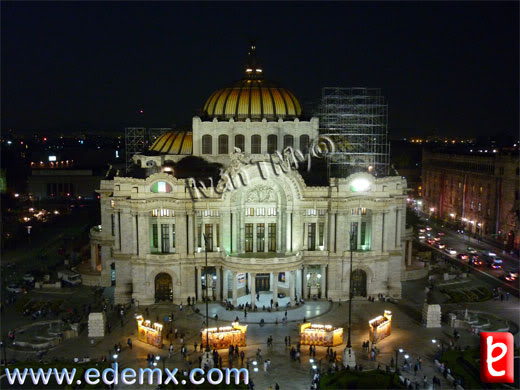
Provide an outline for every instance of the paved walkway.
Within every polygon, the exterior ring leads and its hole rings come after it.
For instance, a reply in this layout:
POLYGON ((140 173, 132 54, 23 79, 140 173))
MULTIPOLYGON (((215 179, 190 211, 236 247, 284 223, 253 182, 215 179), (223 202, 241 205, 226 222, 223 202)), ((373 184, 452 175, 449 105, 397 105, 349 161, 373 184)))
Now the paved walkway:
MULTIPOLYGON (((294 308, 274 310, 270 312, 261 309, 255 312, 247 312, 247 317, 243 310, 227 310, 221 303, 209 303, 208 312, 211 324, 217 314, 219 321, 225 321, 229 322, 234 321, 238 316, 240 323, 259 324, 261 319, 270 324, 281 323, 287 311, 287 320, 291 322, 302 322, 304 318, 307 320, 313 318, 319 317, 328 312, 333 305, 327 301, 311 301, 294 308)), ((205 304, 197 304, 196 307, 200 310, 199 314, 205 318, 205 304)))

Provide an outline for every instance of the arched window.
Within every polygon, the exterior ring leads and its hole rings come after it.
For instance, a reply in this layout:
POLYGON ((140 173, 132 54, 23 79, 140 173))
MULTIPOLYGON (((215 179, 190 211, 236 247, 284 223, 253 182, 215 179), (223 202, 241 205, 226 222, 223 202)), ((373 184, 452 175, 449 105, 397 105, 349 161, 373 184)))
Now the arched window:
POLYGON ((244 135, 236 135, 235 138, 235 147, 240 149, 243 153, 245 150, 245 139, 244 135))
POLYGON ((275 135, 269 135, 267 141, 268 142, 267 151, 269 153, 274 153, 277 149, 277 136, 275 135))
POLYGON ((294 137, 291 135, 285 135, 284 138, 284 149, 288 147, 293 147, 294 141, 294 137))
POLYGON ((212 154, 212 136, 210 135, 204 135, 202 138, 202 154, 212 154))
POLYGON ((300 150, 303 154, 307 154, 309 150, 309 140, 310 140, 308 135, 301 135, 300 138, 300 150))
POLYGON ((228 136, 226 135, 220 135, 218 139, 219 143, 219 147, 218 148, 219 154, 228 154, 228 136))
POLYGON ((251 138, 251 153, 254 154, 260 154, 261 152, 261 136, 259 135, 252 135, 251 138))

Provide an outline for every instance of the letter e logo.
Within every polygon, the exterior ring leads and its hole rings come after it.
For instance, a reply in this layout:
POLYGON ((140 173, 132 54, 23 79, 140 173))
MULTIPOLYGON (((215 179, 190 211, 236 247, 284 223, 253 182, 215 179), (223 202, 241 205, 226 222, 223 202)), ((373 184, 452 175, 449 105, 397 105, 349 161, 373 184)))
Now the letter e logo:
POLYGON ((482 382, 489 383, 514 383, 514 366, 513 335, 508 332, 480 332, 480 361, 481 359, 480 375, 482 382))

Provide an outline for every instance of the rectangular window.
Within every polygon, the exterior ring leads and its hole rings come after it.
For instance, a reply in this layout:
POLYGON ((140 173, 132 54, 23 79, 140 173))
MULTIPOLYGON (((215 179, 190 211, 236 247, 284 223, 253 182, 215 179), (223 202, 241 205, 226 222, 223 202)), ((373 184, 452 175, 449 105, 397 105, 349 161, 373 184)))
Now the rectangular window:
POLYGON ((154 248, 158 248, 158 228, 157 224, 153 224, 152 227, 152 245, 154 248))
POLYGON ((217 247, 220 247, 220 233, 219 224, 217 224, 216 227, 216 243, 217 247))
POLYGON ((324 224, 325 223, 321 222, 319 224, 319 246, 323 246, 324 244, 324 224))
POLYGON ((200 222, 197 226, 197 247, 202 247, 201 243, 202 241, 202 225, 200 222))
POLYGON ((249 223, 245 224, 245 252, 253 252, 253 225, 254 224, 249 223))
POLYGON ((257 242, 257 252, 264 252, 265 248, 265 226, 262 222, 261 224, 257 224, 256 228, 257 242))
POLYGON ((357 250, 358 232, 358 222, 351 222, 351 229, 350 227, 351 236, 352 240, 350 241, 351 249, 353 250, 357 250))
POLYGON ((261 136, 259 135, 253 135, 251 138, 251 153, 254 154, 260 154, 261 152, 261 136))
POLYGON ((114 236, 115 236, 115 215, 113 214, 111 214, 111 235, 114 236))
POLYGON ((276 223, 269 223, 268 226, 268 251, 271 252, 276 252, 276 223))
POLYGON ((175 228, 175 224, 172 224, 172 248, 175 249, 176 245, 176 237, 175 228))
POLYGON ((360 245, 365 245, 366 233, 366 222, 361 222, 360 240, 360 245))
POLYGON ((316 224, 314 223, 308 223, 308 242, 307 249, 310 251, 314 251, 316 248, 316 240, 315 242, 316 236, 316 224))
POLYGON ((213 251, 213 224, 205 224, 205 235, 206 239, 205 242, 208 253, 213 251))
POLYGON ((161 252, 164 253, 169 253, 169 225, 167 224, 161 224, 161 252))

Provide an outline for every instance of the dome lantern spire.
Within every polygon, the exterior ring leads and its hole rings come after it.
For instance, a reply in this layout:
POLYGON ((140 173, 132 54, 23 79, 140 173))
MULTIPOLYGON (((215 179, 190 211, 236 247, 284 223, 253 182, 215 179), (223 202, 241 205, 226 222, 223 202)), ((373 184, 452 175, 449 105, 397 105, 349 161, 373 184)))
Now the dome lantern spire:
POLYGON ((256 55, 256 44, 254 40, 251 40, 247 58, 246 62, 245 77, 247 79, 263 79, 263 70, 258 59, 256 55))

